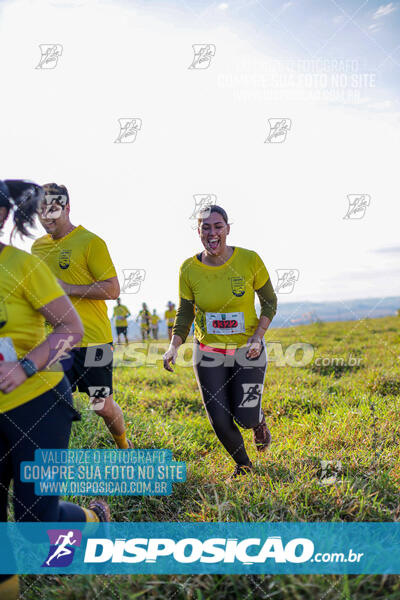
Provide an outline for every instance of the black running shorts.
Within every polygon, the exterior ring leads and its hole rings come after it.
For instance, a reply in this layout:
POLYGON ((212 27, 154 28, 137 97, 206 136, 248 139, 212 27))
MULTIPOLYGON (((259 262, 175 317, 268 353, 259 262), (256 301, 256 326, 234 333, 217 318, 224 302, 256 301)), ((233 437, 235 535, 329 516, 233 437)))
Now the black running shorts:
POLYGON ((87 394, 91 397, 106 397, 112 394, 113 388, 112 382, 113 366, 113 347, 111 343, 81 348, 75 348, 70 351, 68 359, 64 359, 62 362, 65 373, 70 383, 73 392, 77 390, 87 394))
POLYGON ((117 335, 121 335, 122 334, 127 335, 127 326, 118 327, 117 325, 116 329, 117 335))

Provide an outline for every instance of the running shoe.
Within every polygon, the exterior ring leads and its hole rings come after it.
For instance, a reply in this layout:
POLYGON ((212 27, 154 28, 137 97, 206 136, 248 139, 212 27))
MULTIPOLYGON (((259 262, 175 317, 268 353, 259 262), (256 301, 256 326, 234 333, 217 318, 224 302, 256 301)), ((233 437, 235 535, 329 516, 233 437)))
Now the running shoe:
POLYGON ((271 434, 269 430, 265 420, 264 414, 262 420, 260 424, 253 428, 253 435, 254 441, 256 448, 259 452, 263 452, 267 449, 271 442, 271 434))
POLYGON ((251 462, 249 465, 242 465, 236 464, 235 468, 232 474, 226 481, 228 483, 241 476, 251 474, 252 470, 253 472, 253 466, 251 462))
POLYGON ((108 504, 103 500, 96 498, 89 503, 88 508, 94 512, 98 517, 100 522, 111 522, 111 517, 110 510, 108 504))

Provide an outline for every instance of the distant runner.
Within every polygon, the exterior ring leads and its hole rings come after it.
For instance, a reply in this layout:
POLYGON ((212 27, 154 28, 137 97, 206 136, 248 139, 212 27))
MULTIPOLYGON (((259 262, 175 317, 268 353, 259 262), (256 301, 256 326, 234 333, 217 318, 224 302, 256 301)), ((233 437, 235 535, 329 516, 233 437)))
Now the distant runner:
POLYGON ((173 304, 170 300, 167 304, 167 310, 165 311, 165 315, 164 315, 167 322, 167 324, 169 340, 171 340, 172 336, 172 331, 176 315, 175 304, 173 304))
POLYGON ((120 337, 122 334, 125 338, 125 343, 128 344, 128 340, 127 333, 128 323, 127 318, 132 315, 129 310, 126 306, 121 304, 121 299, 117 297, 117 304, 113 310, 113 317, 115 320, 115 324, 117 335, 117 342, 120 343, 120 337))
POLYGON ((139 312, 138 317, 137 315, 136 321, 140 321, 140 326, 141 330, 142 340, 143 342, 149 338, 150 328, 151 314, 147 307, 147 303, 142 303, 142 308, 139 312))
POLYGON ((237 426, 253 429, 254 442, 258 451, 263 451, 269 446, 271 438, 265 419, 261 404, 263 385, 267 363, 264 335, 276 311, 277 300, 267 270, 258 254, 252 250, 226 245, 226 238, 230 231, 227 214, 221 207, 214 205, 201 212, 198 222, 198 232, 205 250, 184 261, 180 268, 179 283, 180 302, 173 329, 173 336, 168 350, 164 355, 164 367, 172 372, 171 364, 175 363, 178 348, 186 339, 192 323, 195 318, 194 354, 193 359, 196 378, 210 422, 218 438, 236 463, 235 470, 229 480, 248 473, 252 470, 252 464, 247 454, 242 436, 237 426), (261 303, 261 315, 258 319, 254 305, 255 292, 261 303))
POLYGON ((160 318, 157 314, 156 309, 154 309, 152 314, 151 317, 151 329, 152 335, 155 340, 158 340, 158 332, 159 326, 158 324, 160 320, 160 318))

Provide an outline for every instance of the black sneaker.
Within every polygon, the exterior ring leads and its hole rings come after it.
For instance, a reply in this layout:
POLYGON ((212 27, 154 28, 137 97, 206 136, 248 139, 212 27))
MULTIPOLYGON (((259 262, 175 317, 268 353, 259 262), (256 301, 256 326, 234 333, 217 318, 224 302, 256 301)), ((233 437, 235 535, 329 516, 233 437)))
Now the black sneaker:
POLYGON ((98 517, 100 522, 110 522, 111 518, 110 509, 107 503, 103 500, 96 498, 89 503, 88 508, 94 512, 98 517))
POLYGON ((265 421, 265 416, 263 415, 262 421, 257 426, 253 428, 253 435, 254 441, 256 448, 259 452, 263 452, 267 449, 271 442, 271 434, 265 421))
POLYGON ((253 468, 252 462, 248 465, 244 465, 236 464, 235 468, 232 474, 226 481, 228 483, 237 478, 241 476, 250 474, 252 472, 253 468))

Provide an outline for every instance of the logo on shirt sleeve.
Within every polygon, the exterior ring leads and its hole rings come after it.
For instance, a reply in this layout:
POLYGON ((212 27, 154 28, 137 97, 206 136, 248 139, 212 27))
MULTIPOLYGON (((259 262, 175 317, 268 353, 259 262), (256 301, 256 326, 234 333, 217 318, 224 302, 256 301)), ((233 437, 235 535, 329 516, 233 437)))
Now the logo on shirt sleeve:
POLYGON ((7 316, 6 305, 4 299, 0 297, 0 328, 2 328, 7 322, 7 316))
POLYGON ((59 256, 59 267, 62 269, 67 269, 70 265, 70 261, 72 250, 61 250, 59 256))
POLYGON ((236 296, 239 297, 243 296, 245 292, 245 278, 243 277, 232 277, 231 280, 232 293, 236 296))

